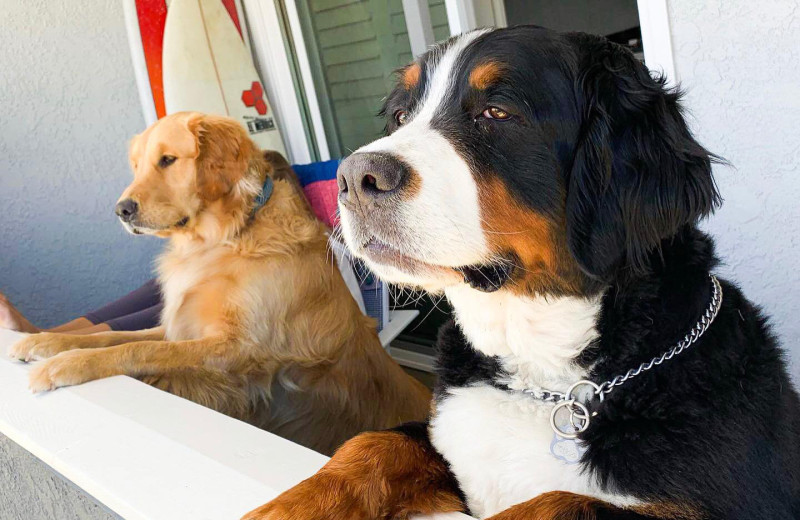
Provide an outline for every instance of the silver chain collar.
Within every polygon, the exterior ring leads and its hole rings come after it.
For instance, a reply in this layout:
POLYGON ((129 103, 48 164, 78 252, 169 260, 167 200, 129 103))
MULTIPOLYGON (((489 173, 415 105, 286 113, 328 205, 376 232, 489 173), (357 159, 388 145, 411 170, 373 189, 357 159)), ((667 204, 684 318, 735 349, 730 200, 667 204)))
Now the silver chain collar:
POLYGON ((601 403, 608 394, 631 379, 669 360, 683 352, 696 342, 706 332, 717 316, 723 299, 722 288, 717 277, 711 273, 710 277, 713 288, 713 292, 710 304, 690 332, 685 335, 676 345, 647 362, 642 363, 638 366, 599 385, 589 380, 582 380, 575 383, 564 393, 545 390, 522 389, 522 393, 541 401, 555 403, 550 417, 551 427, 558 436, 568 439, 575 439, 581 433, 588 429, 591 417, 597 416, 597 412, 590 412, 588 405, 597 398, 601 403), (557 415, 563 407, 569 414, 569 425, 563 427, 557 423, 557 415), (576 391, 582 387, 587 387, 591 389, 587 399, 581 400, 576 391))

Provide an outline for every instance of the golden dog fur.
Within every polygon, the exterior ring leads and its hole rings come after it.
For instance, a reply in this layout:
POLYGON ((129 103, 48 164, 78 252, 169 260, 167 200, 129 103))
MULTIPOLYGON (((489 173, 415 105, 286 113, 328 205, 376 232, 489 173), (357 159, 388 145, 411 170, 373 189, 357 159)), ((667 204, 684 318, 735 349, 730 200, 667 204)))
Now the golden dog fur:
POLYGON ((341 276, 328 249, 326 227, 314 217, 287 162, 277 153, 262 154, 235 120, 184 112, 162 119, 132 141, 129 157, 136 177, 120 199, 133 198, 140 208, 135 221, 124 224, 132 231, 171 239, 157 265, 165 303, 159 328, 133 332, 107 332, 86 336, 46 333, 32 335, 14 345, 11 355, 24 360, 48 358, 35 366, 30 374, 30 387, 37 392, 125 373, 155 386, 253 424, 324 453, 330 453, 345 440, 362 431, 390 427, 404 421, 425 419, 431 394, 398 367, 381 346, 372 320, 361 313, 341 276), (251 217, 255 201, 268 174, 275 181, 272 197, 251 217))

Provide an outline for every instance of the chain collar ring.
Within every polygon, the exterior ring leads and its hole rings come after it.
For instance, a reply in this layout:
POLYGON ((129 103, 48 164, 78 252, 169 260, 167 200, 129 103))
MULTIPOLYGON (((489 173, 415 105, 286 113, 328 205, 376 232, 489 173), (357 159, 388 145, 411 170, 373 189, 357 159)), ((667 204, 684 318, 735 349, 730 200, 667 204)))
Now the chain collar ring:
POLYGON ((589 380, 582 380, 571 385, 565 394, 544 390, 534 391, 529 389, 522 392, 542 401, 555 403, 550 415, 550 424, 556 435, 566 439, 575 439, 588 428, 592 417, 596 416, 598 412, 590 412, 589 405, 596 399, 603 403, 604 397, 615 388, 622 385, 631 379, 667 361, 680 354, 695 343, 706 331, 711 325, 717 316, 722 305, 723 293, 721 285, 716 276, 709 274, 712 285, 712 294, 711 301, 704 313, 689 333, 673 347, 647 362, 641 364, 637 367, 599 385, 589 380), (594 391, 586 401, 582 402, 573 394, 577 388, 589 385, 594 391), (559 425, 556 416, 563 407, 569 411, 569 427, 559 425))

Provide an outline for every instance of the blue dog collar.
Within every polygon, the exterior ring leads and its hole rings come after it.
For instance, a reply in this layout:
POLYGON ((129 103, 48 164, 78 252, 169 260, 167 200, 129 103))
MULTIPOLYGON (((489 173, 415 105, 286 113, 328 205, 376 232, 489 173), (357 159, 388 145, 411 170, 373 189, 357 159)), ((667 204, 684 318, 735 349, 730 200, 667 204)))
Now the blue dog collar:
POLYGON ((258 211, 267 203, 273 193, 274 185, 272 178, 268 176, 265 180, 263 185, 261 191, 255 200, 255 205, 251 213, 251 218, 253 218, 258 211))

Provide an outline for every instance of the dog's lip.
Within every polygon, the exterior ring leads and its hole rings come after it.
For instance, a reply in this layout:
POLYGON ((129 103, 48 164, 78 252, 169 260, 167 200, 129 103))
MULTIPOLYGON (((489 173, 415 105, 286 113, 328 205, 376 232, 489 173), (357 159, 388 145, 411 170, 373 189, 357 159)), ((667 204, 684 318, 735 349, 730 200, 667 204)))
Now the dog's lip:
POLYGON ((135 222, 128 222, 122 221, 123 225, 130 229, 133 234, 140 235, 151 233, 156 233, 166 231, 177 228, 182 228, 186 226, 190 220, 190 216, 185 216, 172 225, 159 228, 152 227, 135 222))
POLYGON ((362 247, 363 255, 374 262, 385 265, 389 265, 407 272, 413 273, 428 272, 426 273, 455 274, 460 275, 465 283, 476 289, 486 292, 491 292, 501 289, 512 277, 514 263, 504 259, 500 259, 482 264, 477 264, 454 267, 434 264, 412 257, 403 253, 395 247, 373 236, 362 247))
POLYGON ((367 242, 363 244, 362 248, 364 252, 369 258, 381 263, 383 259, 393 264, 399 262, 418 262, 411 257, 400 252, 400 250, 375 237, 371 237, 367 242))
POLYGON ((476 289, 485 292, 493 292, 499 290, 512 278, 514 269, 514 264, 506 259, 501 259, 489 263, 464 266, 458 269, 462 275, 465 283, 476 289))
POLYGON ((407 272, 432 271, 447 271, 451 272, 455 269, 429 263, 410 256, 402 252, 397 248, 373 236, 361 248, 364 256, 370 260, 378 264, 389 265, 407 272))
POLYGON ((371 237, 363 246, 363 249, 368 252, 379 254, 390 253, 397 254, 401 254, 399 251, 388 244, 380 240, 375 237, 371 237))

